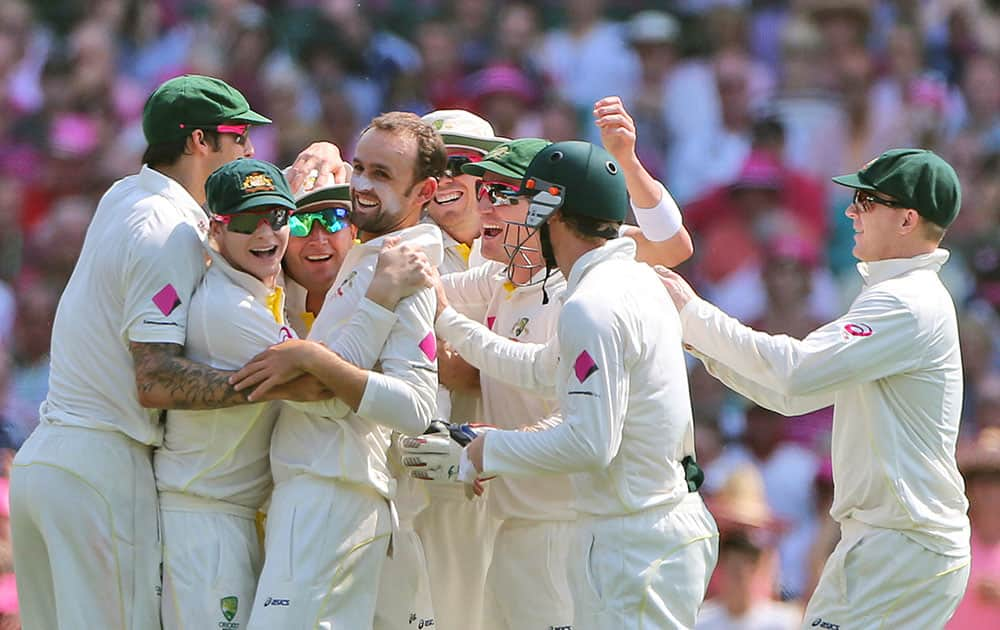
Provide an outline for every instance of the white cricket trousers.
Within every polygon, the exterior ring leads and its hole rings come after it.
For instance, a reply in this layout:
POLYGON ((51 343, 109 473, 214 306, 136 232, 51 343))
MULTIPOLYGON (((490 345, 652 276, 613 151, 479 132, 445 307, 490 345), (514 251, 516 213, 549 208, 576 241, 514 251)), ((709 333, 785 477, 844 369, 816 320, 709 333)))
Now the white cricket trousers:
POLYGON ((851 519, 841 522, 842 537, 825 564, 816 589, 808 603, 803 622, 803 628, 849 629, 942 628, 951 617, 963 597, 969 576, 970 558, 945 556, 928 550, 897 530, 874 528, 851 519))
POLYGON ((163 492, 160 496, 161 523, 163 535, 163 581, 162 618, 164 630, 197 630, 207 628, 223 630, 244 630, 248 622, 262 562, 262 554, 255 521, 256 510, 224 502, 179 493, 163 492))
POLYGON ((415 529, 422 542, 426 560, 437 630, 481 630, 485 604, 484 593, 493 547, 493 539, 500 523, 489 515, 485 496, 471 500, 466 497, 462 484, 433 484, 429 483, 430 504, 415 517, 415 529))
POLYGON ((378 630, 413 630, 427 628, 440 628, 435 619, 435 612, 431 597, 429 580, 423 547, 420 539, 410 524, 401 523, 398 531, 392 535, 391 555, 387 557, 381 571, 373 629, 378 630))
POLYGON ((259 580, 248 630, 364 630, 372 628, 378 585, 392 530, 389 502, 371 487, 299 474, 276 484, 273 492, 266 525, 264 566, 259 580))
POLYGON ((576 530, 574 521, 531 521, 519 519, 509 519, 501 526, 494 543, 493 556, 487 579, 487 607, 485 629, 490 630, 550 630, 554 628, 569 628, 573 626, 574 608, 567 572, 567 565, 576 530))
POLYGON ((625 516, 605 517, 582 517, 577 522, 578 527, 574 550, 570 562, 570 580, 574 601, 574 630, 656 630, 693 628, 718 555, 718 531, 714 520, 697 493, 690 493, 674 506, 661 506, 625 516))
POLYGON ((23 630, 77 630, 85 627, 106 630, 147 630, 160 628, 160 540, 156 491, 149 447, 116 432, 43 424, 36 428, 15 457, 11 481, 11 522, 16 576, 23 630))

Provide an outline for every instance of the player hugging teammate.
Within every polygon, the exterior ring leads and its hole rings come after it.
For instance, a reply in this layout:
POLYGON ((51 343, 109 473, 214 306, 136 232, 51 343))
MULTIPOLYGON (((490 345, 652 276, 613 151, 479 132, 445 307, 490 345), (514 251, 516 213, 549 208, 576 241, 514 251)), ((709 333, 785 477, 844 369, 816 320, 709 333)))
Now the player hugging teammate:
POLYGON ((935 274, 948 255, 936 245, 959 209, 958 182, 949 166, 928 151, 891 151, 840 183, 858 190, 847 215, 855 222, 866 287, 848 315, 800 341, 757 334, 727 318, 668 270, 693 253, 677 204, 635 157, 635 124, 617 96, 600 100, 593 111, 603 144, 498 138, 488 122, 465 111, 382 114, 363 129, 349 167, 332 144, 314 143, 286 172, 253 158, 251 126, 269 123, 236 90, 216 79, 192 75, 171 79, 147 101, 142 125, 149 145, 141 172, 117 182, 102 199, 54 323, 51 387, 39 427, 17 455, 10 489, 15 556, 24 630, 84 628, 269 630, 438 628, 443 630, 692 628, 716 562, 718 531, 700 496, 683 340, 719 379, 763 405, 789 413, 830 404, 862 429, 834 431, 834 479, 848 490, 833 503, 845 536, 826 569, 805 621, 870 628, 878 619, 938 628, 954 610, 968 575, 968 526, 953 454, 961 383, 953 309, 935 274), (932 584, 945 595, 928 604, 919 584, 932 584), (864 466, 852 466, 848 452, 871 449, 864 466), (926 338, 921 358, 908 349, 913 338, 926 338), (862 543, 881 554, 874 560, 857 556, 862 543), (624 225, 630 206, 639 226, 624 225))

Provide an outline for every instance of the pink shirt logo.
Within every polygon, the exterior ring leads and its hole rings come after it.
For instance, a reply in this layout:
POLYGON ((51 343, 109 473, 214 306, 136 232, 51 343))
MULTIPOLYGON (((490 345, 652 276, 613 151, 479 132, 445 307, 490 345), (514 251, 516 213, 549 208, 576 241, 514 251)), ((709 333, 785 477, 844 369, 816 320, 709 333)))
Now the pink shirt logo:
POLYGON ((599 369, 596 363, 585 349, 579 354, 574 363, 574 368, 575 374, 579 382, 582 383, 591 375, 599 369))
POLYGON ((164 316, 170 315, 181 303, 178 294, 172 285, 168 283, 158 292, 153 296, 152 301, 164 316))

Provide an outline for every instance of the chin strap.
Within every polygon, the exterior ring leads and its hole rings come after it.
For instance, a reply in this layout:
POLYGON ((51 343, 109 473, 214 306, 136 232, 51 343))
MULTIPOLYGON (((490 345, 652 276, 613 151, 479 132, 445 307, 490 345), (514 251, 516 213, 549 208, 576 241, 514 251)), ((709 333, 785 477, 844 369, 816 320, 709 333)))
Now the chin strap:
POLYGON ((546 266, 546 273, 542 283, 543 305, 549 304, 549 297, 546 288, 546 283, 551 274, 552 270, 557 267, 556 261, 549 236, 549 225, 546 223, 539 227, 539 235, 542 253, 546 266))

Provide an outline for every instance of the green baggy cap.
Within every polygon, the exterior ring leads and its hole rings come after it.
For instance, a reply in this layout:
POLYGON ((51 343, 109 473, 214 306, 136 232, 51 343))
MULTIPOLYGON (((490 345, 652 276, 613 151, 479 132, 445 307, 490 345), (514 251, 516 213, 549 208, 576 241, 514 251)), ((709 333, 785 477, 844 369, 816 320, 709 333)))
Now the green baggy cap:
POLYGON ((220 79, 199 75, 184 75, 166 81, 151 94, 144 107, 142 125, 147 144, 153 145, 174 140, 187 135, 194 128, 210 128, 222 123, 231 122, 261 125, 271 124, 271 120, 253 111, 244 96, 237 90, 220 79))
POLYGON ((549 141, 537 138, 523 138, 506 142, 497 146, 487 153, 481 161, 467 163, 462 166, 462 172, 466 174, 481 177, 488 172, 518 180, 522 178, 533 158, 544 148, 549 145, 549 141))
POLYGON ((961 193, 959 179, 953 168, 943 159, 932 151, 920 149, 904 148, 886 151, 856 173, 832 178, 835 183, 852 188, 877 192, 892 196, 906 207, 916 210, 920 215, 946 229, 959 214, 961 203, 961 193))
POLYGON ((229 215, 263 206, 280 206, 294 212, 297 207, 286 179, 280 170, 271 163, 254 159, 237 159, 226 164, 214 171, 209 177, 206 183, 206 195, 208 208, 214 214, 229 215))

